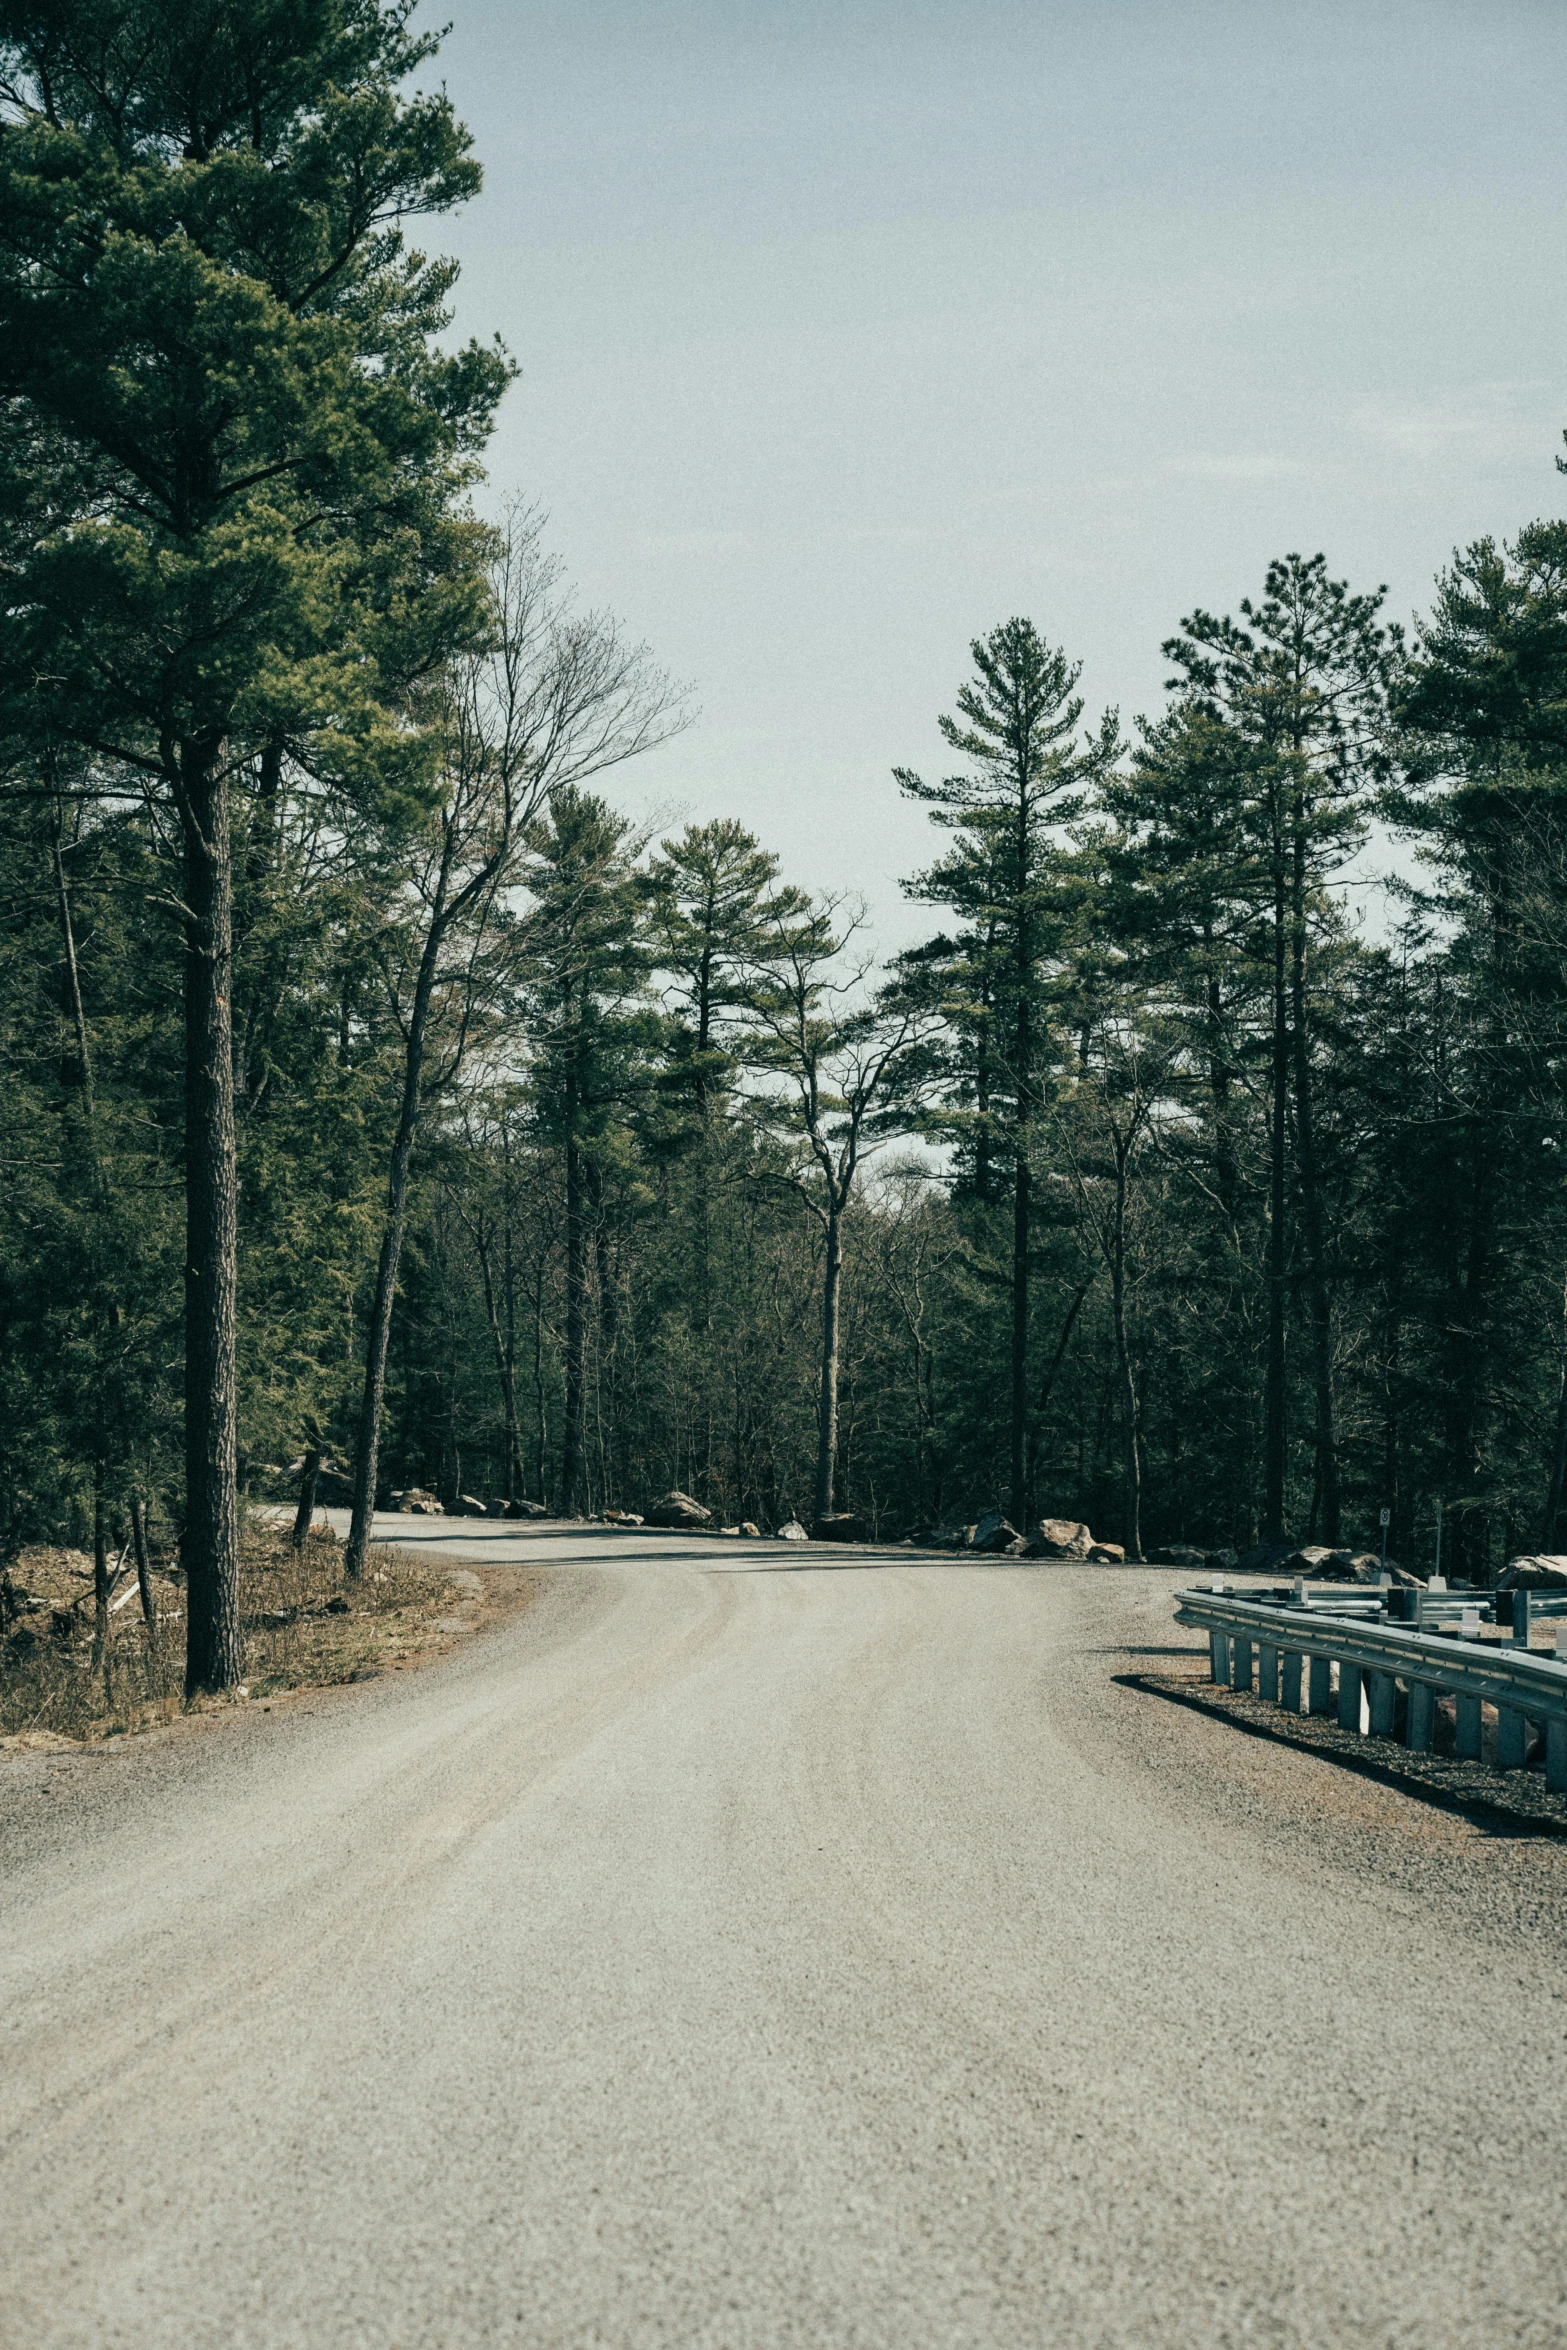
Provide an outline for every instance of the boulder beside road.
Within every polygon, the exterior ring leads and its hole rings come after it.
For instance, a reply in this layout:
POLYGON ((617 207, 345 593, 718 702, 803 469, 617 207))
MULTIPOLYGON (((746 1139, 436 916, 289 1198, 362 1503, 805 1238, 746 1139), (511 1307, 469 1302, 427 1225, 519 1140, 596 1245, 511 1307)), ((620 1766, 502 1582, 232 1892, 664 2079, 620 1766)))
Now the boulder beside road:
POLYGON ((1086 1523, 1056 1518, 1045 1518, 1037 1522, 1027 1538, 1026 1555, 1031 1557, 1087 1560, 1095 1546, 1091 1531, 1086 1523))
POLYGON ((1517 1557, 1510 1561, 1495 1586, 1502 1590, 1567 1590, 1567 1554, 1537 1554, 1517 1557))
POLYGON ((672 1490, 648 1508, 646 1515, 647 1523, 656 1528, 691 1529, 704 1526, 711 1522, 712 1513, 692 1497, 678 1490, 672 1490))
POLYGON ((821 1516, 814 1520, 811 1529, 811 1539, 821 1542, 844 1543, 865 1542, 869 1537, 869 1530, 864 1519, 856 1513, 840 1512, 821 1516))
POLYGON ((984 1515, 975 1525, 969 1547, 985 1555, 1021 1555, 1025 1547, 1024 1539, 999 1510, 992 1510, 984 1515))

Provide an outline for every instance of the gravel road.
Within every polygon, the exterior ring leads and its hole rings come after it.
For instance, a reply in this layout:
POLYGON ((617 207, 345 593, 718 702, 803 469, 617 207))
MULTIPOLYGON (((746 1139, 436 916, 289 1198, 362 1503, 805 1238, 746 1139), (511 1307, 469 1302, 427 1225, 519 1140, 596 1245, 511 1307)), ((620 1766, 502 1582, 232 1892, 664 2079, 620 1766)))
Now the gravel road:
POLYGON ((1170 1620, 1176 1574, 976 1563, 396 1520, 398 1540, 549 1569, 528 1611, 433 1667, 147 1743, 0 1761, 0 2332, 5 2349, 453 2350, 499 2342, 550 2350, 954 2350, 1540 2346, 1567 2339, 1567 2276, 1558 2245, 1567 2132, 1567 1845, 1497 1833, 1124 1684, 1193 1644, 1170 1620))

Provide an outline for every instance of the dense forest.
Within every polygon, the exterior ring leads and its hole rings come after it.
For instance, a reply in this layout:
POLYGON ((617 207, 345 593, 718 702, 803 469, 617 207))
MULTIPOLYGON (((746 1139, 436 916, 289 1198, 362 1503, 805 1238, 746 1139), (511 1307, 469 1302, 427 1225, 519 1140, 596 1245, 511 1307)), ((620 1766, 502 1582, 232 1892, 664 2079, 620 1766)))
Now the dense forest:
POLYGON ((1373 1542, 1386 1504, 1394 1554, 1422 1560, 1440 1500, 1461 1571, 1481 1578, 1514 1549, 1557 1547, 1567 1449, 1567 524, 1540 521, 1456 555, 1408 636, 1319 557, 1281 556, 1226 615, 1172 612, 1165 707, 1134 724, 1085 712, 1070 651, 1020 617, 954 647, 945 775, 864 778, 929 810, 930 860, 904 884, 929 921, 924 944, 878 966, 855 898, 818 898, 778 870, 739 772, 730 817, 645 839, 615 804, 615 772, 685 724, 683 697, 612 619, 575 606, 536 511, 488 509, 478 463, 511 362, 446 337, 452 269, 406 242, 406 224, 470 196, 478 173, 445 99, 407 94, 428 47, 380 0, 50 5, 4 23, 0 286, 5 491, 0 519, 0 1101, 0 1547, 117 1533, 140 1511, 179 1531, 190 1582, 191 1688, 237 1679, 239 1517, 297 1459, 353 1495, 352 1575, 376 1497, 413 1485, 585 1514, 683 1488, 727 1523, 855 1511, 881 1536, 1005 1512, 1080 1517, 1135 1556, 1173 1540, 1373 1542))

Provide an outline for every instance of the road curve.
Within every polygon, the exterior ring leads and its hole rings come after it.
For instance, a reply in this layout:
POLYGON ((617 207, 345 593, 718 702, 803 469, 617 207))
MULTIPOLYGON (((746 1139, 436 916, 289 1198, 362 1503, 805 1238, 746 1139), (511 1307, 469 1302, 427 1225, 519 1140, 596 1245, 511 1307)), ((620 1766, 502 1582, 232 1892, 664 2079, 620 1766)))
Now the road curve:
POLYGON ((539 2350, 960 2350, 1536 2346, 1563 2342, 1567 1847, 1494 1832, 1126 1685, 1189 1640, 1169 1620, 1174 1574, 811 1554, 784 1546, 428 1524, 418 1538, 550 1566, 528 1612, 434 1667, 163 1741, 0 1763, 0 2333, 5 2349, 452 2350, 499 2343, 539 2350))

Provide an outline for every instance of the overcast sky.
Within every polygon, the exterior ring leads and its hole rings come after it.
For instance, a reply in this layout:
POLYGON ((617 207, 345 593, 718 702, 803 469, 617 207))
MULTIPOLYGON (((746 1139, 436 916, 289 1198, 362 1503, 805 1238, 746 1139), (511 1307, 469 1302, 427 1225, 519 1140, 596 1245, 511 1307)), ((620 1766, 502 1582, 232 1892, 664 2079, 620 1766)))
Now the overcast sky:
POLYGON ((1325 550, 1333 570, 1407 618, 1454 545, 1567 506, 1553 463, 1567 419, 1567 189, 1560 113, 1567 84, 1567 11, 1558 0, 1327 6, 1299 0, 924 5, 445 0, 455 18, 441 66, 487 169, 484 194, 436 235, 464 261, 458 324, 504 337, 521 366, 492 455, 492 492, 536 496, 586 603, 612 607, 697 694, 700 723, 613 787, 637 814, 742 815, 803 883, 862 889, 888 947, 925 926, 896 885, 937 846, 921 812, 898 801, 890 767, 943 768, 934 721, 966 674, 969 639, 1018 612, 1081 660, 1089 712, 1115 702, 1128 720, 1161 700, 1160 641, 1194 604, 1231 609, 1277 552, 1325 550))

